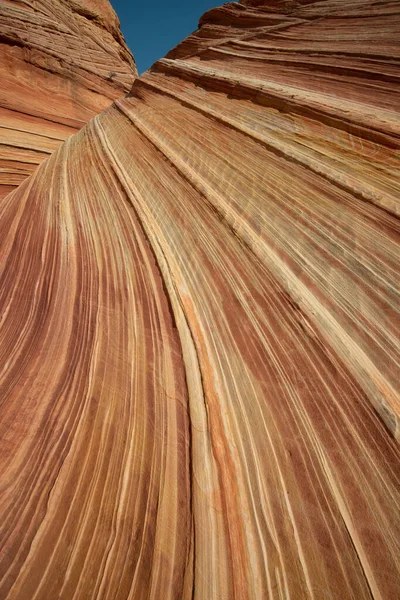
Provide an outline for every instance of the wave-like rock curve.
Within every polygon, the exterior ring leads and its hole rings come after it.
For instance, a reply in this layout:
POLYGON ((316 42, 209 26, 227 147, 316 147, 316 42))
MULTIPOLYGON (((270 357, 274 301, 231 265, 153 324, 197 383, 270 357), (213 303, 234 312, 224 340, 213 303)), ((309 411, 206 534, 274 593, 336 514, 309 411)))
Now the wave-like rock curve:
POLYGON ((398 3, 329 0, 325 2, 252 2, 228 5, 203 17, 201 29, 134 83, 130 97, 120 100, 71 138, 0 206, 1 297, 0 362, 2 366, 0 543, 2 548, 0 595, 8 600, 60 598, 247 600, 270 598, 393 599, 400 596, 399 443, 399 208, 398 3), (276 13, 286 26, 276 28, 276 13))

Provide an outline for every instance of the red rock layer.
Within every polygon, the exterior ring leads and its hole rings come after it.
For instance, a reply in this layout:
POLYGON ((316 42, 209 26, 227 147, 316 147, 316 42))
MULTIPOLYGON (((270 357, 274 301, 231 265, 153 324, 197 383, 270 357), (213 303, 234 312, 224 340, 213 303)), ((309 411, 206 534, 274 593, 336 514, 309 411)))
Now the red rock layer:
POLYGON ((108 0, 30 0, 10 1, 0 0, 0 75, 1 79, 0 100, 0 199, 18 185, 68 137, 81 128, 87 121, 110 105, 112 101, 128 92, 137 73, 134 61, 119 30, 119 22, 108 0))
MULTIPOLYGON (((119 101, 68 141, 0 205, 1 307, 0 337, 1 401, 0 598, 231 600, 280 599, 390 600, 400 597, 400 538, 399 365, 399 126, 396 4, 327 1, 318 3, 263 3, 255 8, 229 4, 215 34, 216 42, 200 53, 162 60, 135 83, 130 97, 119 101), (277 30, 260 15, 286 8, 289 22, 302 11, 303 22, 277 30), (250 24, 247 36, 228 35, 237 16, 250 24)), ((194 47, 202 29, 186 43, 194 47)))

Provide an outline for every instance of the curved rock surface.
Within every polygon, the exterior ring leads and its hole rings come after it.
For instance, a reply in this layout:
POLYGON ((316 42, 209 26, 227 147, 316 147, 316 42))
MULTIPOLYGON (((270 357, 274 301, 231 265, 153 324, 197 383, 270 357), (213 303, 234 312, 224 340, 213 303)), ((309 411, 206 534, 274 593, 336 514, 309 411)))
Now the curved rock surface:
POLYGON ((0 0, 0 74, 1 78, 0 101, 0 199, 17 186, 68 137, 76 132, 94 116, 104 110, 115 100, 128 92, 137 73, 135 63, 119 29, 119 21, 108 0, 0 0))
POLYGON ((392 600, 400 597, 399 348, 399 22, 399 3, 328 0, 324 2, 262 2, 228 5, 204 16, 200 30, 133 84, 131 96, 118 101, 66 142, 40 168, 0 204, 0 328, 1 400, 0 597, 8 600, 41 599, 235 599, 392 600))

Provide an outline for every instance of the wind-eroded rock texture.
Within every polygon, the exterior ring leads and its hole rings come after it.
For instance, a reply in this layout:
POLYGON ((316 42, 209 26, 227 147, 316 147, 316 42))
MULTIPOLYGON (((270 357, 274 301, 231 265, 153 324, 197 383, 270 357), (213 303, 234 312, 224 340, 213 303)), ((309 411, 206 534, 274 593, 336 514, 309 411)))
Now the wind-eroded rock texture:
POLYGON ((399 8, 399 3, 328 0, 324 2, 258 2, 229 5, 206 14, 200 30, 134 83, 131 96, 120 100, 75 135, 0 204, 1 310, 0 332, 1 402, 0 597, 8 600, 43 599, 282 600, 392 600, 400 598, 399 373, 399 8))
POLYGON ((107 0, 0 0, 0 199, 17 186, 68 137, 76 132, 94 116, 104 110, 115 100, 128 92, 137 73, 133 58, 124 41, 116 14, 107 0))

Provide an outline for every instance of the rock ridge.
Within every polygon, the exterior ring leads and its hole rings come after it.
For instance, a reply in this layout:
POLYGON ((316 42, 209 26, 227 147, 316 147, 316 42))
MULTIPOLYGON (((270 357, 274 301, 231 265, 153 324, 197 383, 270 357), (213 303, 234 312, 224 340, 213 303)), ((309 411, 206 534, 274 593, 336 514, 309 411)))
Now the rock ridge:
POLYGON ((110 105, 112 101, 128 92, 137 73, 135 63, 120 31, 118 18, 107 0, 47 0, 11 2, 2 0, 0 4, 0 70, 2 74, 2 88, 0 95, 1 140, 0 145, 0 198, 4 196, 18 185, 68 137, 80 129, 87 121, 110 105))

